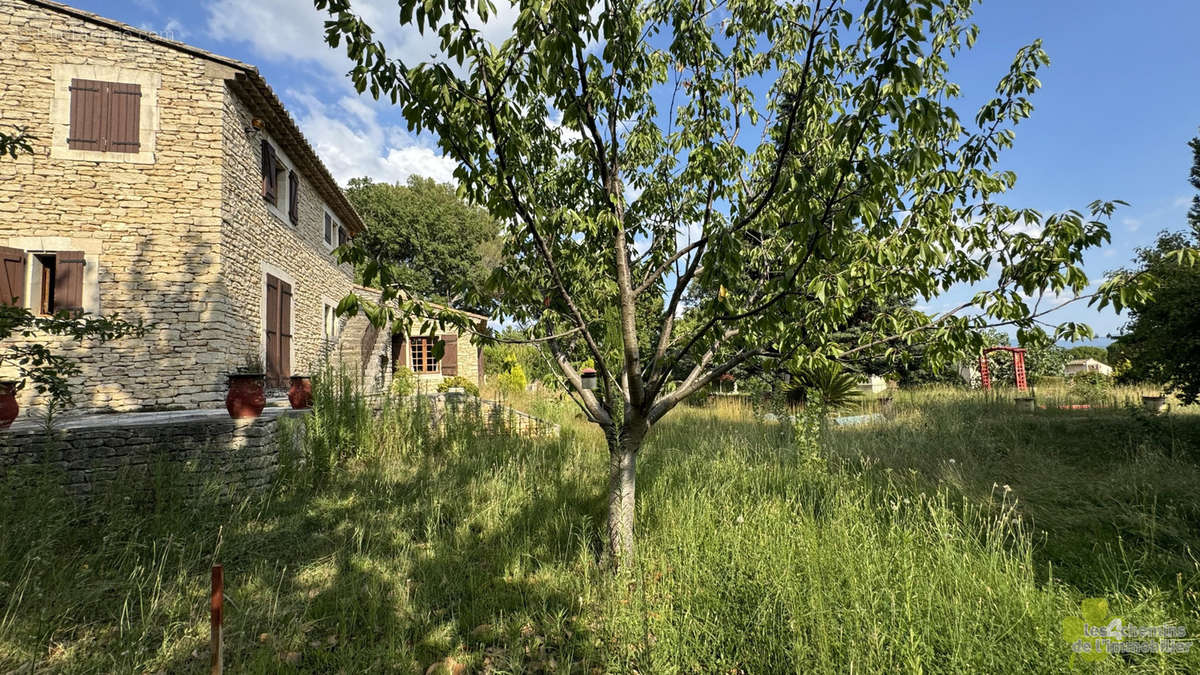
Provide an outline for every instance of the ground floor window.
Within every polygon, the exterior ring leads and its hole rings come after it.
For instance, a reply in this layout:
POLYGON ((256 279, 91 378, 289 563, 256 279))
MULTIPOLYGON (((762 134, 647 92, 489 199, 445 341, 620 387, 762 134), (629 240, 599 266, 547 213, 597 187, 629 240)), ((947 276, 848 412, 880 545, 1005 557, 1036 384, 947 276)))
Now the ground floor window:
POLYGON ((413 371, 417 373, 438 373, 439 365, 434 355, 434 338, 426 336, 414 336, 409 339, 410 349, 410 362, 413 371))

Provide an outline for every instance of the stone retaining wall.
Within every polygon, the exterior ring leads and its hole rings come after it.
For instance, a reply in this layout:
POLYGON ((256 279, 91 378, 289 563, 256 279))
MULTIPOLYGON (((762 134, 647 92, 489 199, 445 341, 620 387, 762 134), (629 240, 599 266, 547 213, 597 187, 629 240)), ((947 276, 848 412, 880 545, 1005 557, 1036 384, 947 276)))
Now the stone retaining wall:
POLYGON ((0 478, 19 466, 48 465, 63 472, 67 491, 83 495, 117 480, 150 480, 154 467, 168 467, 166 476, 194 487, 212 481, 220 485, 224 494, 233 495, 268 486, 279 468, 281 449, 299 448, 305 411, 269 407, 259 419, 233 421, 224 410, 108 415, 94 415, 62 422, 49 438, 42 427, 32 422, 21 422, 0 433, 0 478))

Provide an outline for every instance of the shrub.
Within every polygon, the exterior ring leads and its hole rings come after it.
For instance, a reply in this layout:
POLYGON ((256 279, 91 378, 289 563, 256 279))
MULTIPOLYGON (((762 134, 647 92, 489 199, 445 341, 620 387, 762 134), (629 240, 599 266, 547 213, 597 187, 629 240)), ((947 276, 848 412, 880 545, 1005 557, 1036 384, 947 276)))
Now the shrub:
POLYGON ((507 395, 512 395, 524 391, 527 386, 527 379, 523 367, 518 363, 514 363, 504 372, 500 373, 497 377, 497 385, 501 392, 507 395))
POLYGON ((1080 398, 1089 403, 1097 403, 1107 398, 1108 393, 1112 386, 1112 380, 1110 376, 1095 372, 1077 374, 1069 379, 1071 385, 1069 391, 1071 396, 1080 398))
POLYGON ((405 366, 398 366, 393 375, 393 380, 390 388, 390 392, 393 396, 402 397, 409 396, 415 393, 417 385, 417 376, 411 369, 405 366))
POLYGON ((477 384, 462 376, 458 375, 446 378, 437 386, 438 393, 445 393, 451 388, 460 387, 467 393, 473 396, 479 396, 479 390, 477 384))

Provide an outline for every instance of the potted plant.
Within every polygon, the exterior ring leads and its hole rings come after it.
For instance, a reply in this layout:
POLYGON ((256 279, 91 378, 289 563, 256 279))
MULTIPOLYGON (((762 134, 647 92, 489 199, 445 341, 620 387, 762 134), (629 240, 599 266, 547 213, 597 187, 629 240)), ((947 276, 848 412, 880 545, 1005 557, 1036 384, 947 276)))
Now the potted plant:
POLYGON ((1156 414, 1163 411, 1166 406, 1166 397, 1162 395, 1155 395, 1153 396, 1142 396, 1143 407, 1147 411, 1156 414))
POLYGON ((292 375, 289 379, 290 384, 288 394, 289 401, 293 409, 304 409, 311 408, 313 403, 313 399, 311 377, 306 375, 292 375))
POLYGON ((257 354, 248 354, 243 364, 228 376, 229 390, 226 399, 227 410, 233 419, 249 419, 259 417, 265 406, 265 376, 261 360, 257 354))
POLYGON ((18 387, 18 382, 11 380, 0 380, 0 429, 8 428, 18 416, 20 408, 16 398, 16 394, 18 387))

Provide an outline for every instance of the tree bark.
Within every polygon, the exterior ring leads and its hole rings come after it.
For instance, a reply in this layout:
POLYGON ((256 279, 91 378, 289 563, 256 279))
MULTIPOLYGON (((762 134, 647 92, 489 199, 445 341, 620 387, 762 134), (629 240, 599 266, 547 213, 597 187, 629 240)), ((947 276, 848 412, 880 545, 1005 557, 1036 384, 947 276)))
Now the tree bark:
POLYGON ((610 562, 614 568, 620 567, 624 562, 633 560, 635 553, 634 522, 635 518, 636 459, 645 434, 643 430, 624 428, 608 435, 610 457, 609 472, 608 517, 608 551, 610 562))

